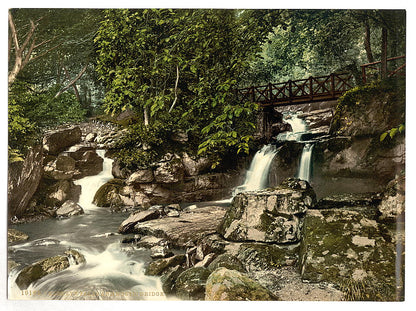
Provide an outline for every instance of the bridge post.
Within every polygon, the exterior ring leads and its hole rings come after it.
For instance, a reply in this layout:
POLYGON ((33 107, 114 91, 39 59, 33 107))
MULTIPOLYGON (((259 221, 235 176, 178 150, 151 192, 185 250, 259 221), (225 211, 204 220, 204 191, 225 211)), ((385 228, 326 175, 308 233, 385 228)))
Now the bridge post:
POLYGON ((334 99, 335 95, 335 74, 333 73, 330 74, 331 84, 331 95, 334 99))
POLYGON ((309 90, 310 100, 313 100, 313 78, 311 75, 309 78, 309 90))

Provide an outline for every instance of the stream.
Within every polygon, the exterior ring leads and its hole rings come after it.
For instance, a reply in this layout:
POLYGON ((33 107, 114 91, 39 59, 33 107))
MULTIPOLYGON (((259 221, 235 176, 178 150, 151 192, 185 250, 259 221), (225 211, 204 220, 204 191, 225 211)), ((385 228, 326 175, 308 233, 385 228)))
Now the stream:
POLYGON ((79 204, 83 207, 85 214, 65 219, 49 219, 40 223, 36 222, 11 226, 29 235, 29 240, 21 244, 9 246, 9 259, 13 260, 22 267, 33 262, 62 253, 66 250, 71 248, 79 251, 86 259, 86 265, 72 265, 68 269, 49 275, 30 285, 27 290, 20 290, 16 285, 15 280, 20 270, 16 269, 12 270, 9 276, 9 282, 8 295, 9 299, 96 299, 101 300, 110 299, 125 300, 123 299, 146 300, 165 299, 159 278, 144 275, 144 266, 151 261, 150 251, 146 249, 138 249, 120 244, 120 235, 116 233, 121 222, 128 217, 129 213, 112 213, 107 209, 98 207, 91 203, 95 193, 99 187, 112 178, 111 170, 112 166, 112 160, 104 157, 104 150, 97 150, 98 154, 104 158, 103 171, 95 176, 88 176, 77 181, 82 188, 79 204))

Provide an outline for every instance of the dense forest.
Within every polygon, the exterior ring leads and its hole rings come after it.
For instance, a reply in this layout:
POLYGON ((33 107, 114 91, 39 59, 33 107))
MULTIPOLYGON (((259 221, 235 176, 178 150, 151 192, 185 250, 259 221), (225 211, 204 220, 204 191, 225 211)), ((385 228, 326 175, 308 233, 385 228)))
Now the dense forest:
POLYGON ((191 153, 216 157, 216 164, 227 154, 248 154, 255 128, 256 104, 236 102, 233 90, 248 85, 282 81, 343 71, 353 72, 360 85, 360 64, 405 54, 405 12, 390 10, 255 10, 119 9, 108 10, 92 9, 11 9, 9 15, 9 161, 20 161, 29 147, 34 144, 44 130, 65 123, 82 121, 89 117, 107 115, 106 120, 126 110, 135 112, 135 119, 128 124, 129 135, 119 143, 119 157, 127 165, 136 167, 148 164, 162 155, 161 147, 169 150, 171 133, 184 130, 189 136, 191 153), (139 141, 153 147, 146 151, 137 152, 135 146, 139 141))

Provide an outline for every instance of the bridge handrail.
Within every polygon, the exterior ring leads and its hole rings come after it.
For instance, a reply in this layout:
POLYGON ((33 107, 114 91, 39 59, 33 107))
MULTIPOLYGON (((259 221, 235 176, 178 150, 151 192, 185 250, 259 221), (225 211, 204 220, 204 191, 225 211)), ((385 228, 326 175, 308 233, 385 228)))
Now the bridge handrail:
POLYGON ((247 100, 248 101, 256 102, 262 105, 268 105, 272 103, 278 104, 283 102, 288 103, 298 100, 316 100, 328 97, 328 99, 335 98, 342 93, 353 87, 350 82, 353 78, 352 74, 348 73, 334 73, 324 76, 311 77, 304 79, 290 80, 285 82, 271 83, 264 85, 254 86, 242 88, 236 90, 236 95, 241 97, 241 101, 247 100))
MULTIPOLYGON (((367 63, 360 66, 362 71, 362 77, 363 83, 366 83, 373 77, 381 74, 381 61, 374 61, 376 62, 367 63), (377 72, 370 72, 366 69, 373 69, 377 72)), ((394 76, 397 75, 404 75, 404 73, 403 72, 406 66, 406 62, 393 70, 389 70, 388 73, 388 77, 394 76)), ((388 58, 387 57, 387 62, 388 62, 392 63, 393 61, 406 58, 406 55, 401 55, 403 56, 399 56, 388 58)))

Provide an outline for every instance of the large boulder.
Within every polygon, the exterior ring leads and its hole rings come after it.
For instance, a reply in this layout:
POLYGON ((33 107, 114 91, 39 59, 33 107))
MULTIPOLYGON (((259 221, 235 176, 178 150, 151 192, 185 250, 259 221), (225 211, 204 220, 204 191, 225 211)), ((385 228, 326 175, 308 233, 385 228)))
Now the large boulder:
POLYGON ((8 229, 7 232, 7 239, 8 243, 16 243, 24 241, 28 239, 29 237, 28 235, 18 230, 14 229, 8 229))
POLYGON ((8 207, 9 219, 13 216, 19 217, 23 215, 32 197, 38 188, 43 172, 42 165, 43 159, 42 146, 36 146, 31 148, 23 162, 14 162, 9 165, 8 174, 8 207))
POLYGON ((75 185, 72 180, 59 180, 47 189, 46 195, 45 202, 48 206, 61 206, 65 201, 70 200, 77 202, 79 199, 81 192, 81 185, 75 185))
POLYGON ((356 286, 360 289, 362 298, 370 300, 396 300, 402 286, 403 272, 402 266, 404 255, 404 236, 398 232, 401 230, 389 230, 378 223, 378 209, 373 206, 354 206, 352 207, 311 210, 307 210, 303 231, 303 237, 299 255, 301 276, 303 280, 311 282, 329 282, 344 288, 350 288, 356 286))
POLYGON ((206 289, 205 300, 216 301, 268 301, 277 300, 277 298, 269 291, 253 279, 250 279, 247 275, 235 270, 229 270, 223 267, 221 267, 214 271, 208 278, 206 284, 206 289))
POLYGON ((103 207, 116 207, 123 206, 124 204, 120 196, 120 192, 123 187, 123 180, 117 179, 112 179, 100 187, 97 191, 94 197, 93 202, 96 206, 103 207))
POLYGON ((70 261, 69 257, 74 260, 74 264, 80 264, 85 262, 85 258, 79 253, 75 251, 70 251, 63 255, 59 255, 41 260, 23 268, 16 278, 16 283, 21 290, 25 289, 32 283, 42 278, 47 275, 58 272, 62 271, 70 266, 70 261))
POLYGON ((69 128, 52 131, 46 134, 43 139, 43 149, 47 154, 56 155, 63 151, 67 148, 80 142, 82 137, 82 133, 80 127, 75 126, 69 128))
POLYGON ((207 268, 212 271, 213 271, 221 267, 226 268, 230 270, 235 270, 244 273, 246 272, 246 270, 241 262, 238 258, 227 253, 218 256, 209 264, 207 268))
POLYGON ((87 176, 93 176, 99 174, 103 169, 103 158, 100 157, 95 151, 89 150, 90 151, 85 151, 82 155, 80 159, 76 164, 76 168, 79 170, 79 174, 76 176, 79 178, 87 176))
POLYGON ((292 243, 300 241, 303 221, 303 217, 307 210, 315 204, 316 198, 314 191, 307 182, 297 179, 289 178, 278 187, 270 190, 256 191, 239 193, 234 198, 231 206, 227 212, 218 228, 218 232, 222 234, 226 239, 234 241, 249 241, 283 243, 292 243))
POLYGON ((64 202, 61 207, 56 210, 56 216, 59 217, 68 217, 83 214, 84 212, 81 206, 74 202, 70 200, 68 200, 64 202))
POLYGON ((176 281, 174 286, 177 297, 184 300, 204 300, 205 296, 205 288, 206 282, 208 278, 211 273, 208 269, 201 267, 193 267, 186 270, 179 275, 176 281))
POLYGON ((225 213, 224 207, 216 206, 208 206, 195 209, 193 212, 187 212, 181 213, 180 217, 166 217, 144 222, 140 222, 135 225, 134 232, 139 234, 156 236, 167 239, 171 245, 181 248, 186 248, 189 242, 196 242, 204 237, 216 232, 216 229, 225 213))
POLYGON ((57 180, 61 180, 70 179, 74 176, 75 172, 75 168, 76 162, 72 157, 65 155, 59 155, 57 158, 49 157, 45 160, 49 160, 44 167, 44 176, 49 179, 57 180))

